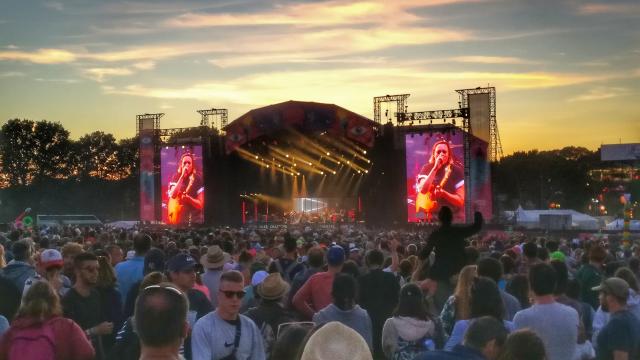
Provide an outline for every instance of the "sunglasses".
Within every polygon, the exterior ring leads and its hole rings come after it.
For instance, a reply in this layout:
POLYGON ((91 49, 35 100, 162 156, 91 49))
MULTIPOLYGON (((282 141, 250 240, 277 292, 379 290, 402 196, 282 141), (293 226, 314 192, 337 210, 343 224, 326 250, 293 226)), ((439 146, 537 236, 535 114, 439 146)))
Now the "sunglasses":
POLYGON ((164 289, 179 295, 182 296, 183 294, 181 291, 175 288, 170 286, 152 285, 147 287, 146 287, 142 290, 145 291, 155 289, 164 289))
POLYGON ((238 299, 242 299, 246 294, 246 292, 242 290, 243 291, 230 291, 218 290, 222 293, 228 298, 230 299, 234 297, 232 296, 236 296, 238 299))

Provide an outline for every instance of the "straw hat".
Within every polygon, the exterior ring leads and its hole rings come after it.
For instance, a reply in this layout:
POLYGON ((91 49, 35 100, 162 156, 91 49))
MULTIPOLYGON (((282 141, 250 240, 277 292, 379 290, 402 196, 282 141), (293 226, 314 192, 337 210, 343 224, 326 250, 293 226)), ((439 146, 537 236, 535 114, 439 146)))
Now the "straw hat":
POLYGON ((227 263, 229 259, 228 254, 224 253, 218 245, 214 245, 207 248, 207 253, 200 258, 200 262, 203 266, 203 267, 207 269, 218 268, 222 267, 226 263, 227 263))
POLYGON ((336 321, 328 323, 315 332, 309 339, 303 351, 301 360, 372 360, 372 356, 366 341, 354 330, 336 321))
POLYGON ((289 284, 283 280, 279 273, 272 273, 267 276, 257 287, 257 292, 260 297, 266 300, 276 300, 283 297, 289 289, 289 284))

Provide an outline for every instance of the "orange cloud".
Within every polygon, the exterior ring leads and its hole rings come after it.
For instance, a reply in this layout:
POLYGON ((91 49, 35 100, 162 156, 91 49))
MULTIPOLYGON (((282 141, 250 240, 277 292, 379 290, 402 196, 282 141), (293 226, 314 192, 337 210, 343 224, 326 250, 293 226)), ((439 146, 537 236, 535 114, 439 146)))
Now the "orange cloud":
POLYGON ((48 64, 67 63, 75 61, 77 57, 75 54, 66 50, 58 49, 39 49, 39 50, 30 52, 13 50, 9 51, 0 51, 0 60, 21 61, 30 62, 40 64, 48 64))
POLYGON ((631 16, 640 14, 640 4, 638 3, 621 4, 609 3, 593 3, 589 4, 586 4, 579 7, 579 13, 585 15, 609 14, 622 15, 626 15, 631 16))
POLYGON ((450 59, 456 62, 471 63, 494 64, 539 64, 539 62, 524 59, 513 57, 489 56, 461 56, 450 59))

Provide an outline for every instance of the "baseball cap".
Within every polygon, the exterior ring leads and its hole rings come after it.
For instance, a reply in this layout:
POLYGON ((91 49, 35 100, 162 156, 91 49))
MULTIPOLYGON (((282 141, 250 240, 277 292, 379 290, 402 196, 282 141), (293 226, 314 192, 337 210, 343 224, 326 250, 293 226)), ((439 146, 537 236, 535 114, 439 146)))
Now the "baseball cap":
POLYGON ((333 246, 329 248, 329 249, 326 256, 327 256, 327 260, 328 264, 333 266, 342 264, 343 263, 345 258, 345 254, 343 248, 339 246, 333 246))
POLYGON ((64 262, 62 255, 58 250, 52 249, 46 249, 41 253, 40 258, 40 262, 42 266, 46 269, 53 267, 62 267, 64 262))
POLYGON ((626 299, 629 294, 629 287, 628 283, 624 280, 620 278, 616 277, 612 277, 605 280, 599 286, 591 288, 593 291, 597 291, 612 295, 619 298, 626 299))
POLYGON ((197 261, 189 254, 180 253, 176 255, 169 259, 167 266, 168 271, 173 272, 178 272, 190 269, 196 267, 197 261))
POLYGON ((265 278, 270 274, 263 270, 260 270, 255 273, 252 278, 251 283, 252 286, 256 286, 263 282, 265 278))

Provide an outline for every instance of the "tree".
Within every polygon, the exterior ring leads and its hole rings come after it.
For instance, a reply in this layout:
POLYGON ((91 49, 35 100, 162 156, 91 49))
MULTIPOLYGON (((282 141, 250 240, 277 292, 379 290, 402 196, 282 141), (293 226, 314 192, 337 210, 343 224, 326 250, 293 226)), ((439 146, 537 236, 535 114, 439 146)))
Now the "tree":
POLYGON ((70 147, 69 132, 60 124, 47 121, 39 121, 12 119, 2 126, 0 130, 0 153, 3 176, 10 185, 29 185, 34 181, 49 178, 59 178, 65 176, 68 160, 67 156, 70 147))
POLYGON ((106 134, 100 131, 98 131, 85 135, 78 140, 74 147, 76 171, 77 176, 81 179, 89 177, 111 180, 116 180, 120 179, 118 156, 117 157, 118 146, 114 137, 112 134, 106 134))

